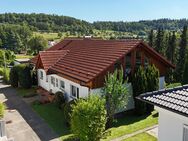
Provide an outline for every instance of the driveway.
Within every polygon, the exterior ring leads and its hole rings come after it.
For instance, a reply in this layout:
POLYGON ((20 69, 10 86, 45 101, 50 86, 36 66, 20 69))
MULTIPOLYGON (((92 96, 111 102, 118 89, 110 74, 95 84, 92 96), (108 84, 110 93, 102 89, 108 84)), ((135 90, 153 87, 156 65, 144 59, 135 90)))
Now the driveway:
POLYGON ((7 133, 9 137, 13 137, 16 141, 59 141, 58 136, 47 124, 44 120, 33 111, 31 107, 27 104, 16 94, 16 90, 13 88, 7 85, 5 85, 0 82, 0 100, 4 99, 8 109, 5 114, 5 120, 8 121, 12 120, 12 123, 9 123, 5 126, 7 126, 7 133))

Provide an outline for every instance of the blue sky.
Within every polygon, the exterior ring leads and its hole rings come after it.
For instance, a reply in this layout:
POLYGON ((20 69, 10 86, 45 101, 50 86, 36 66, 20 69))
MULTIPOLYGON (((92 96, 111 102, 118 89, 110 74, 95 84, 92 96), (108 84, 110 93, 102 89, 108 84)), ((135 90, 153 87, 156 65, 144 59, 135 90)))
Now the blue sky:
POLYGON ((0 0, 0 13, 10 12, 23 13, 41 13, 54 14, 70 16, 81 19, 86 20, 90 22, 95 21, 132 21, 145 20, 163 18, 169 18, 173 19, 188 18, 188 0, 0 0))

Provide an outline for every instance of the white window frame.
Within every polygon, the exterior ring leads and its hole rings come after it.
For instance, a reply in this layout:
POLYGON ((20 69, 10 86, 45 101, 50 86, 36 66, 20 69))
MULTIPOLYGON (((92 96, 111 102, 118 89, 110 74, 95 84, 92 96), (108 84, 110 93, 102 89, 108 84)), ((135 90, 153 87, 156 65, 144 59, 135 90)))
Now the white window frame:
POLYGON ((188 141, 188 125, 185 125, 184 123, 183 128, 183 141, 188 141))
POLYGON ((60 89, 64 90, 65 88, 65 81, 61 80, 60 81, 60 89), (62 88, 62 84, 63 82, 63 86, 62 88))
POLYGON ((43 80, 44 76, 44 75, 43 71, 40 71, 40 79, 43 80))
POLYGON ((55 85, 55 81, 56 81, 54 76, 51 76, 51 83, 55 88, 56 83, 55 85))
POLYGON ((73 85, 70 85, 70 95, 74 98, 79 98, 79 88, 73 85), (74 92, 75 90, 75 95, 73 95, 73 87, 75 89, 74 92))
POLYGON ((56 78, 55 82, 56 80, 56 87, 58 87, 59 80, 56 78))

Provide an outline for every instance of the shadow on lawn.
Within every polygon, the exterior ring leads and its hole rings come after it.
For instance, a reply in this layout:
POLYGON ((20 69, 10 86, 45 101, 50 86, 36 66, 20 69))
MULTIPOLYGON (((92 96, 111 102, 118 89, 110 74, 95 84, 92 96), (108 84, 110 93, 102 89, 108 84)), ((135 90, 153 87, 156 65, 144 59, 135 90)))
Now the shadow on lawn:
MULTIPOLYGON (((133 123, 141 121, 141 120, 145 119, 152 114, 147 114, 139 116, 134 114, 134 112, 130 112, 132 113, 123 113, 117 116, 116 117, 115 121, 112 126, 115 127, 120 127, 118 126, 133 124, 133 123)), ((152 117, 158 117, 158 113, 155 113, 151 115, 154 116, 152 117)))

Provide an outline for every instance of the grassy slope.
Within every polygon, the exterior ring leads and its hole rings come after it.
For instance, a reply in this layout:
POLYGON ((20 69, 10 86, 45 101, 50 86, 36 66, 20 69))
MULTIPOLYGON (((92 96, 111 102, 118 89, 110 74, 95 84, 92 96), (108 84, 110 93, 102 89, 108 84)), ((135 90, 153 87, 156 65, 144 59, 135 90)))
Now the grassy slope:
POLYGON ((124 140, 122 141, 156 141, 158 140, 154 137, 146 133, 143 133, 139 134, 124 140))

